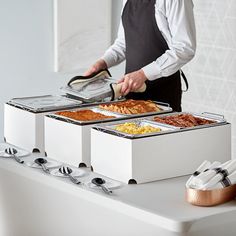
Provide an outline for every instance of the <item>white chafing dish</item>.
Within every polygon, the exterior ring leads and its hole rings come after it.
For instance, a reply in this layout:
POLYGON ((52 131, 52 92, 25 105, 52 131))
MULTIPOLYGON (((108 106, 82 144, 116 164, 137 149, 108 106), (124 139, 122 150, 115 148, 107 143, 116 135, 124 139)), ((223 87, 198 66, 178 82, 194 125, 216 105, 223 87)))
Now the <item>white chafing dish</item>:
POLYGON ((67 94, 65 95, 50 95, 18 98, 14 98, 5 104, 4 113, 5 124, 4 125, 4 133, 5 141, 9 143, 23 148, 29 151, 37 151, 44 152, 44 116, 54 111, 58 111, 66 109, 72 109, 76 107, 85 106, 92 102, 98 103, 115 99, 115 95, 114 86, 115 80, 111 79, 111 76, 108 70, 103 70, 90 76, 77 76, 71 79, 67 85, 61 89, 67 94))
POLYGON ((179 128, 155 122, 153 123, 153 117, 149 118, 144 121, 155 126, 163 127, 164 132, 151 133, 143 135, 129 135, 115 130, 114 127, 123 122, 117 122, 109 124, 96 125, 91 132, 91 164, 95 172, 125 183, 142 183, 169 178, 185 175, 193 173, 196 167, 206 159, 210 161, 217 161, 225 162, 231 158, 231 126, 226 120, 221 117, 212 116, 204 114, 199 115, 193 114, 201 118, 209 119, 215 122, 214 124, 204 125, 188 128, 179 128))
MULTIPOLYGON (((158 112, 147 113, 134 115, 125 115, 117 113, 107 111, 100 109, 97 105, 94 105, 81 108, 75 110, 91 110, 95 112, 101 113, 105 115, 114 116, 114 118, 92 121, 82 121, 76 120, 55 114, 50 114, 45 117, 45 150, 48 156, 56 160, 70 164, 70 165, 82 167, 84 166, 91 167, 91 144, 90 139, 91 129, 95 124, 102 123, 108 123, 120 120, 131 119, 139 117, 148 116, 156 114, 171 112, 172 109, 168 106, 158 105, 162 110, 158 112)), ((115 101, 110 103, 116 103, 115 101)))
POLYGON ((44 152, 44 115, 49 114, 54 111, 57 111, 66 109, 70 109, 81 106, 81 101, 76 100, 65 97, 67 96, 51 95, 46 95, 44 96, 27 97, 19 98, 15 98, 6 103, 4 107, 4 135, 5 141, 13 145, 21 147, 29 151, 35 151, 44 152))

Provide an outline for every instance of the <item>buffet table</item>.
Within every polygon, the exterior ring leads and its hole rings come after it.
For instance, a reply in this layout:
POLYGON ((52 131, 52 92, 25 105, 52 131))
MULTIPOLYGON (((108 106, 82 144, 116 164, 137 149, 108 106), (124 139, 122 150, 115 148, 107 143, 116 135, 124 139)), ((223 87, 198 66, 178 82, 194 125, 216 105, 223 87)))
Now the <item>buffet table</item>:
MULTIPOLYGON (((187 236, 218 235, 231 236, 236 235, 236 201, 232 201, 226 204, 215 207, 196 207, 186 203, 184 198, 185 184, 188 177, 182 177, 138 185, 126 185, 124 184, 111 195, 106 195, 102 191, 96 190, 80 185, 75 185, 67 179, 55 177, 44 173, 39 169, 33 169, 17 163, 13 159, 0 158, 0 236, 24 236, 28 235, 37 236, 47 236, 52 235, 63 236, 118 235, 141 236, 145 235, 150 236, 158 235, 163 236, 172 236, 183 235, 187 236)), ((100 176, 95 173, 90 172, 86 169, 88 176, 100 176)), ((35 154, 24 158, 24 160, 29 160, 35 158, 35 154)))

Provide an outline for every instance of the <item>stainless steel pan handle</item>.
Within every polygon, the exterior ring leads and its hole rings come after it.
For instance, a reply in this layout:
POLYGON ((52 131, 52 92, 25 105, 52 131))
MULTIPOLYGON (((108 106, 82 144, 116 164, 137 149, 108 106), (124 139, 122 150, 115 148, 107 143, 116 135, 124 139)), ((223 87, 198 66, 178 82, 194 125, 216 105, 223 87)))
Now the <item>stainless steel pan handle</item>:
POLYGON ((157 104, 165 106, 170 107, 170 104, 168 103, 163 102, 155 101, 157 104))
POLYGON ((207 115, 209 117, 213 117, 223 120, 225 120, 224 115, 222 115, 215 113, 207 112, 203 112, 202 115, 207 115))

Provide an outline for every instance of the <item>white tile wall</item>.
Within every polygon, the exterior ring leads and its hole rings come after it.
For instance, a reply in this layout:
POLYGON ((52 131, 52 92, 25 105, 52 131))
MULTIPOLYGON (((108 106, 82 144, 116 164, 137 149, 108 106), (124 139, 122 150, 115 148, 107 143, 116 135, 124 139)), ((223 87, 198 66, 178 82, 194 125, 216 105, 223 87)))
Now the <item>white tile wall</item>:
POLYGON ((196 55, 194 59, 189 64, 183 68, 189 81, 190 87, 189 91, 183 95, 183 110, 187 110, 197 112, 205 111, 223 114, 228 121, 232 123, 232 133, 233 155, 236 159, 236 0, 194 0, 195 10, 195 15, 197 34, 197 41, 198 45, 196 55))

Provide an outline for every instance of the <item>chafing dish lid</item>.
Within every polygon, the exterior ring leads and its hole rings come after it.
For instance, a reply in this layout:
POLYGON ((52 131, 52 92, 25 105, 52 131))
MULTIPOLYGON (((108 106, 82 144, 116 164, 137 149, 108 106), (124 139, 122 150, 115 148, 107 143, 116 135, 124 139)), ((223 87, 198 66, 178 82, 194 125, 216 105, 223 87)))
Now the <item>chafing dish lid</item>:
POLYGON ((46 95, 42 96, 26 97, 19 98, 15 98, 11 99, 8 103, 22 108, 29 109, 30 111, 37 112, 51 111, 61 109, 65 109, 72 108, 76 107, 82 103, 81 101, 71 99, 64 96, 56 95, 46 95))
POLYGON ((75 96, 86 102, 94 102, 104 100, 104 99, 112 97, 113 90, 112 92, 110 84, 117 82, 109 77, 111 77, 111 73, 107 70, 103 70, 90 76, 77 76, 71 79, 67 85, 66 87, 60 88, 67 94, 75 96))

